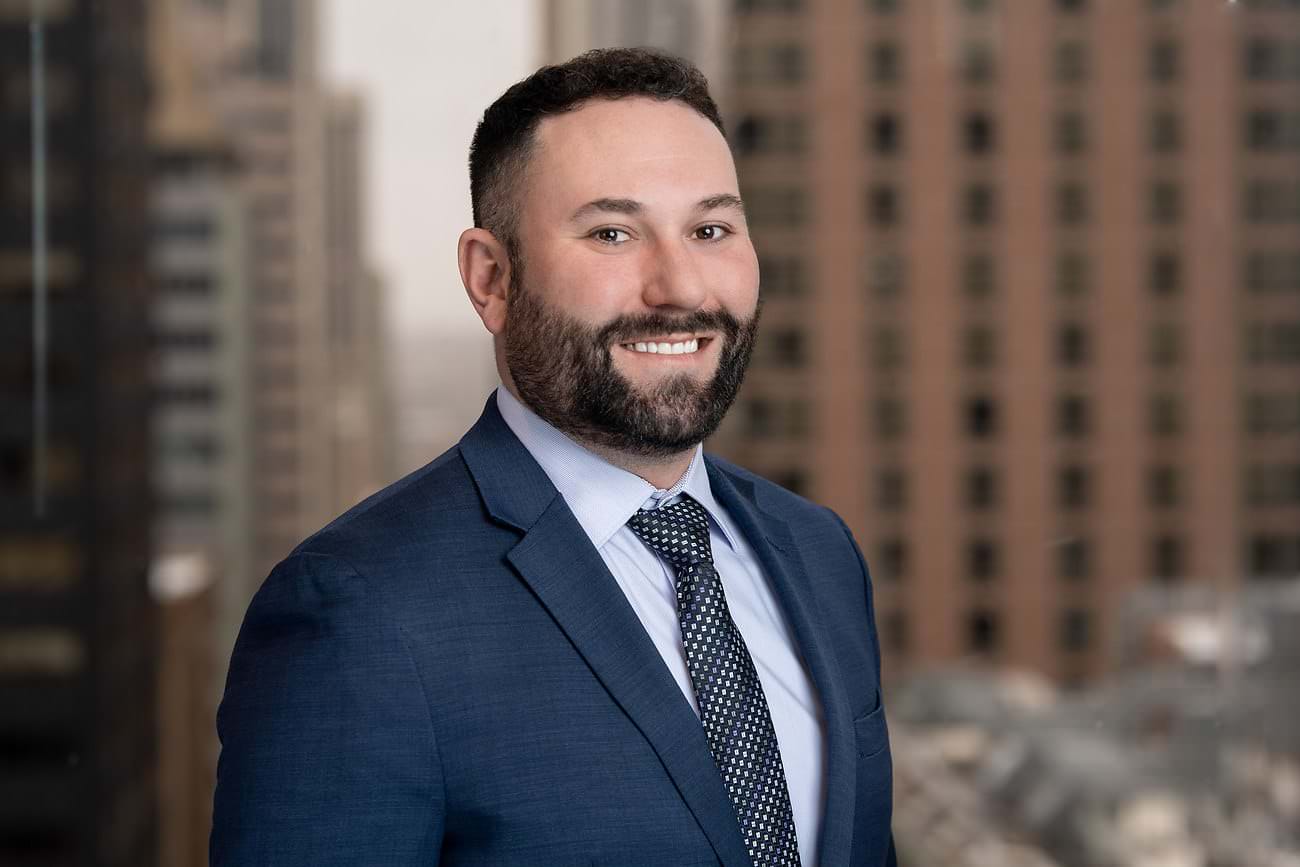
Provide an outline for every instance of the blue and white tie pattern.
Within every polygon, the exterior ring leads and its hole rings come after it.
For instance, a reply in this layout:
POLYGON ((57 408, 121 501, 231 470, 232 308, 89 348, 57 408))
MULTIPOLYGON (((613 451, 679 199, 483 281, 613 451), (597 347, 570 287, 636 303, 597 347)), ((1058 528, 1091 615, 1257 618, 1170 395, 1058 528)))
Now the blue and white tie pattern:
POLYGON ((800 862, 791 805, 776 735, 759 678, 742 636, 732 620, 711 552, 707 512, 699 503, 684 495, 678 502, 657 509, 639 511, 627 523, 640 539, 672 565, 677 575, 678 612, 689 675, 694 686, 708 743, 737 815, 749 855, 756 867, 799 867, 800 862))

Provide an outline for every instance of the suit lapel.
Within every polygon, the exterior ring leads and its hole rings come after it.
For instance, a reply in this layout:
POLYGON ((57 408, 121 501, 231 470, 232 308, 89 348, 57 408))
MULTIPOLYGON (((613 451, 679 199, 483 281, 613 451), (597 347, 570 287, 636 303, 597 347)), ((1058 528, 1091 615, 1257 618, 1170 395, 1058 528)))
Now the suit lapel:
POLYGON ((649 741, 724 866, 750 864, 735 814, 713 760, 703 729, 618 585, 568 507, 544 473, 501 418, 493 396, 478 423, 461 442, 461 452, 491 516, 525 533, 507 557, 612 697, 649 741))
POLYGON ((822 703, 827 732, 827 756, 826 793, 818 862, 825 865, 849 863, 856 794, 856 748, 851 706, 842 686, 833 650, 823 639, 819 628, 823 620, 812 593, 810 579, 788 523, 758 507, 751 482, 728 475, 710 460, 707 464, 713 494, 739 526, 764 567, 793 630, 802 658, 808 667, 822 703))

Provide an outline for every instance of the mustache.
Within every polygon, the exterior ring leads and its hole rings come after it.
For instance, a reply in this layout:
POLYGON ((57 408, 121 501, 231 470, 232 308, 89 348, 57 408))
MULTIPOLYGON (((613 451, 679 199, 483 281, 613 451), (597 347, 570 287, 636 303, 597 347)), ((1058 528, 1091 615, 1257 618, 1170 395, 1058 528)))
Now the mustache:
POLYGON ((637 338, 647 335, 681 332, 722 331, 733 339, 740 331, 743 324, 738 318, 724 310, 696 311, 684 316, 671 316, 660 313, 631 314, 619 317, 602 327, 597 334, 598 341, 603 345, 632 342, 637 338))

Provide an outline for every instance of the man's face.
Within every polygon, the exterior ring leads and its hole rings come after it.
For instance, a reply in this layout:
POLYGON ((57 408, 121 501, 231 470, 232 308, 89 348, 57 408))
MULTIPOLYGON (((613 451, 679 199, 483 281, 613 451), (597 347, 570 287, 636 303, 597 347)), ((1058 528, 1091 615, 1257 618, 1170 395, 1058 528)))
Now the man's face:
POLYGON ((752 349, 758 314, 758 266, 739 201, 734 165, 723 137, 709 121, 680 103, 631 98, 613 101, 596 100, 575 111, 543 120, 520 194, 519 255, 514 263, 503 342, 506 364, 520 398, 558 429, 599 445, 642 456, 667 456, 691 447, 713 432, 735 397, 752 349))

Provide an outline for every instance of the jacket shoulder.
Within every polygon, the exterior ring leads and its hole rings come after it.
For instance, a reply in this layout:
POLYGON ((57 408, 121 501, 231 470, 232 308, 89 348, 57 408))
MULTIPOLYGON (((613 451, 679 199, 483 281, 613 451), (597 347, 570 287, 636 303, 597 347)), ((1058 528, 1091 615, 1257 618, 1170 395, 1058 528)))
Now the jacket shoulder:
POLYGON ((359 565, 373 554, 392 550, 439 532, 440 528, 487 520, 477 489, 461 455, 459 446, 454 446, 434 460, 369 496, 302 541, 290 555, 312 553, 331 555, 359 565))
POLYGON ((752 471, 712 454, 707 454, 707 461, 734 483, 739 482, 738 490, 751 490, 754 502, 768 512, 795 523, 811 522, 815 524, 830 522, 843 527, 843 522, 833 510, 810 500, 752 471))

